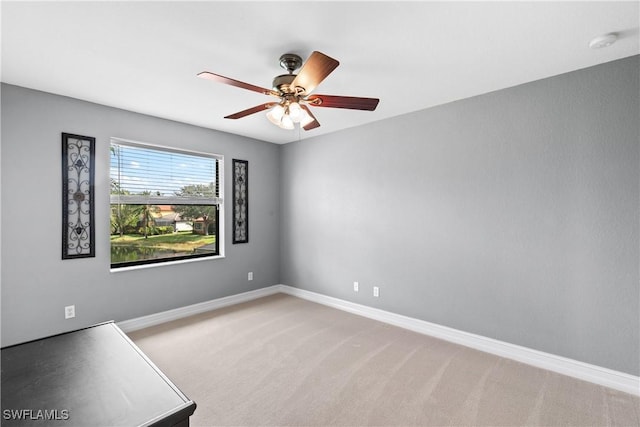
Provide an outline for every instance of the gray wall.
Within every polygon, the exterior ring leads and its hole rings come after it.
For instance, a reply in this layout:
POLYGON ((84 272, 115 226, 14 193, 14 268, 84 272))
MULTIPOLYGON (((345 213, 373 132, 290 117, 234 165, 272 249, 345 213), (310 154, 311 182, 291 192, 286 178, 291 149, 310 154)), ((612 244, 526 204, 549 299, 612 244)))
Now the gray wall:
POLYGON ((279 283, 287 284, 636 375, 639 370, 639 195, 640 191, 639 60, 637 56, 340 132, 281 146, 8 85, 2 85, 1 226, 2 346, 109 320, 123 320, 279 283), (230 162, 233 157, 250 161, 250 244, 231 245, 231 205, 226 205, 226 259, 109 273, 108 143, 111 136, 226 155, 225 190, 228 201, 231 194, 230 162), (96 258, 64 261, 60 260, 61 208, 60 132, 96 136, 96 258), (63 306, 76 304, 77 318, 64 321, 63 306), (373 285, 381 287, 380 299, 370 296, 373 285), (361 292, 352 292, 352 281, 360 281, 361 292), (246 272, 253 271, 256 279, 248 283, 246 272))
POLYGON ((283 146, 281 180, 282 247, 281 270, 282 283, 625 372, 639 375, 639 138, 639 60, 636 56, 360 127, 283 146), (372 298, 372 286, 380 286, 380 298, 372 298), (360 281, 360 293, 353 293, 352 281, 360 281))
POLYGON ((279 283, 279 148, 272 144, 76 100, 3 84, 2 88, 1 225, 2 342, 3 346, 66 331, 112 319, 123 320, 272 285, 279 283), (112 136, 193 150, 217 153, 225 156, 226 258, 168 266, 159 266, 133 271, 110 273, 109 228, 109 140, 112 136), (61 131, 96 137, 96 183, 95 188, 96 258, 61 260, 61 131), (248 244, 231 245, 231 158, 248 159, 250 167, 250 240, 248 244), (76 305, 76 319, 64 320, 64 305, 76 305), (247 282, 247 271, 254 271, 254 281, 247 282))

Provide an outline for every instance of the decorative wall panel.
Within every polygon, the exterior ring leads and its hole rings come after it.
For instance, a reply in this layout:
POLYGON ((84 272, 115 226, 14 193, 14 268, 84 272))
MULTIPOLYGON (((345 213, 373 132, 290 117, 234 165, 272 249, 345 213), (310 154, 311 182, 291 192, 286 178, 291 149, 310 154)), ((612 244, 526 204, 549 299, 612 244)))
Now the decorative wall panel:
POLYGON ((94 152, 95 138, 91 137, 62 133, 62 184, 63 188, 62 207, 62 259, 95 257, 94 228, 94 183, 95 167, 94 162, 95 156, 94 152))
POLYGON ((244 160, 233 159, 233 207, 234 211, 233 226, 233 243, 248 243, 248 161, 244 160))

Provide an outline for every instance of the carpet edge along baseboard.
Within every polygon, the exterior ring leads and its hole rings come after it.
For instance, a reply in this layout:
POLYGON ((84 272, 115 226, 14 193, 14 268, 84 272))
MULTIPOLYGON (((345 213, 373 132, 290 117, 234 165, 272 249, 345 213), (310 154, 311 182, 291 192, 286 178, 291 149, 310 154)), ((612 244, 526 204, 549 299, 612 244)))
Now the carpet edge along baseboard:
POLYGON ((279 293, 283 293, 413 331, 534 366, 635 395, 640 397, 640 377, 591 364, 474 334, 386 311, 282 284, 272 286, 190 305, 119 322, 117 324, 126 333, 201 313, 249 301, 279 293))

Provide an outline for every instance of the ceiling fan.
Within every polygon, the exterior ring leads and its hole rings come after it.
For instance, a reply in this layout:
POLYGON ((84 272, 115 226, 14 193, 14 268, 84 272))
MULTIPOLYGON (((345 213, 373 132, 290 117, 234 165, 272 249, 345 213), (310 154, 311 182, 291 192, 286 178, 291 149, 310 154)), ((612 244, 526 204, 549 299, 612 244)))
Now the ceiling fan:
POLYGON ((289 73, 275 77, 272 84, 273 89, 268 89, 243 82, 206 71, 199 73, 198 77, 273 96, 280 100, 273 102, 267 102, 251 108, 226 116, 227 119, 238 119, 261 111, 270 110, 267 114, 268 119, 273 123, 284 129, 294 129, 294 123, 299 123, 302 128, 306 130, 317 128, 320 124, 312 113, 309 107, 324 107, 374 111, 380 99, 330 95, 310 94, 339 64, 338 61, 318 51, 314 51, 303 66, 301 57, 295 54, 289 53, 280 56, 280 66, 289 73), (292 73, 302 66, 298 74, 292 73))

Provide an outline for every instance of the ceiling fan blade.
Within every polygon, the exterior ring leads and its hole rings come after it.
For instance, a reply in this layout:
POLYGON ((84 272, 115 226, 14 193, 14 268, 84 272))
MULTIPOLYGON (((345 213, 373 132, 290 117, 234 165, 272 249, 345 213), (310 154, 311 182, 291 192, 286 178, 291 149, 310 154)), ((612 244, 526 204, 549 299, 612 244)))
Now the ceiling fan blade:
POLYGON ((237 119, 256 113, 269 109, 273 107, 279 103, 274 102, 270 102, 253 107, 233 114, 223 117, 229 119, 237 119))
POLYGON ((302 127, 306 131, 314 129, 320 126, 319 122, 317 120, 310 110, 306 105, 300 104, 301 108, 306 111, 309 116, 314 120, 302 127))
POLYGON ((247 83, 243 82, 206 71, 204 71, 196 75, 201 78, 218 82, 249 90, 267 95, 280 96, 276 91, 270 89, 264 88, 247 83))
POLYGON ((292 87, 299 87, 303 88, 307 94, 311 92, 339 65, 338 61, 318 51, 314 51, 303 66, 291 84, 292 87))
POLYGON ((313 94, 307 98, 309 105, 319 107, 340 108, 371 111, 375 110, 380 100, 376 98, 348 97, 349 96, 322 95, 317 95, 313 94))

